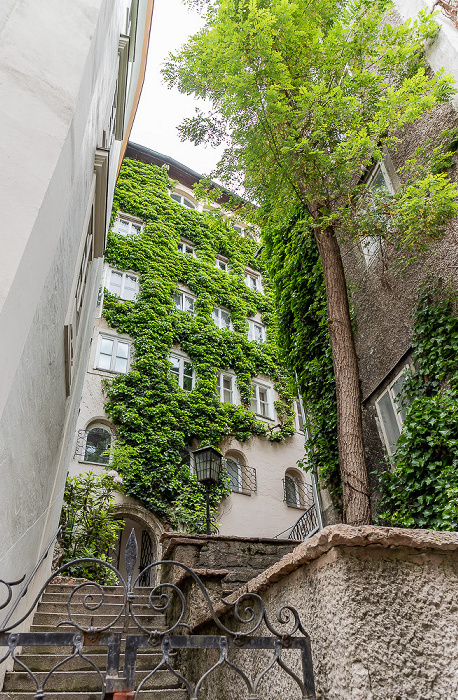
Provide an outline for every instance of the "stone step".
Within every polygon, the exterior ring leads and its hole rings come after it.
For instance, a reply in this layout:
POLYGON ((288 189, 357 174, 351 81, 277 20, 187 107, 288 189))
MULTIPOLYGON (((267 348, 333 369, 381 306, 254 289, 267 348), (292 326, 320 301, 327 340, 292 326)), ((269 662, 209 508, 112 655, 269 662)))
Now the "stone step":
MULTIPOLYGON (((108 625, 119 615, 119 610, 113 614, 99 614, 99 611, 93 611, 82 613, 75 613, 71 610, 72 619, 82 626, 88 626, 93 624, 94 626, 101 627, 108 625)), ((36 612, 33 619, 33 626, 47 626, 54 630, 59 631, 56 629, 58 623, 69 619, 67 610, 64 614, 57 612, 36 612)), ((134 609, 134 615, 144 627, 153 625, 156 627, 165 624, 165 615, 151 611, 146 615, 141 615, 138 611, 134 609)), ((125 618, 121 616, 118 621, 118 625, 122 626, 121 620, 125 618)))
MULTIPOLYGON (((184 690, 171 688, 169 689, 157 689, 144 691, 140 691, 139 696, 142 700, 189 700, 189 694, 184 690)), ((96 693, 90 692, 67 692, 57 693, 52 692, 45 693, 44 700, 101 700, 101 692, 96 693)), ((0 692, 0 700, 35 700, 35 693, 30 692, 0 692)))
MULTIPOLYGON (((46 591, 42 594, 41 603, 63 603, 65 605, 71 594, 71 589, 70 591, 59 593, 49 593, 46 591)), ((85 593, 75 593, 72 597, 72 601, 82 602, 85 597, 93 596, 94 602, 98 602, 100 600, 101 596, 100 592, 94 591, 92 593, 89 591, 85 593)), ((115 594, 105 594, 104 599, 104 604, 108 603, 113 604, 122 604, 124 600, 124 596, 115 594)), ((136 604, 148 605, 149 595, 135 593, 134 599, 136 604)), ((153 596, 154 602, 159 601, 160 596, 153 596)), ((139 589, 143 591, 147 589, 139 589)))
MULTIPOLYGON (((70 650, 68 655, 56 653, 34 655, 28 654, 23 654, 19 655, 20 661, 26 665, 31 671, 48 671, 58 663, 67 659, 72 652, 70 650)), ((147 648, 144 653, 138 653, 136 667, 139 670, 151 670, 162 660, 162 651, 152 652, 147 648)), ((59 670, 89 670, 90 666, 87 661, 78 656, 68 660, 59 670)), ((87 654, 101 671, 106 671, 107 655, 100 652, 99 647, 99 653, 87 654)), ((123 669, 124 655, 121 653, 120 662, 120 668, 123 669)), ((15 671, 23 671, 22 667, 18 663, 14 668, 15 671)), ((84 653, 86 656, 86 648, 84 648, 84 653)), ((172 651, 171 658, 174 656, 172 651)))
MULTIPOLYGON (((45 686, 50 692, 84 692, 101 690, 101 682, 100 678, 95 670, 63 671, 58 670, 51 674, 45 686)), ((24 671, 15 671, 6 673, 3 689, 4 692, 17 692, 32 691, 36 686, 30 675, 24 671)), ((178 688, 180 684, 177 678, 169 670, 159 670, 145 683, 145 690, 156 688, 178 688)), ((135 677, 136 688, 149 672, 144 670, 136 672, 135 677)), ((46 672, 36 672, 37 679, 41 683, 46 676, 46 672)))
MULTIPOLYGON (((43 656, 50 655, 54 655, 57 653, 61 653, 67 656, 71 655, 73 652, 73 647, 69 646, 36 646, 28 645, 22 647, 23 652, 30 656, 35 655, 43 656)), ((100 654, 107 653, 107 645, 83 645, 83 652, 85 655, 100 654)), ((137 649, 137 655, 151 653, 151 647, 146 647, 137 649)), ((125 641, 121 640, 121 651, 123 654, 125 647, 125 641)), ((141 634, 140 629, 138 634, 141 634)))
MULTIPOLYGON (((107 615, 116 616, 123 610, 123 606, 119 604, 104 603, 98 608, 94 610, 90 610, 81 603, 71 602, 70 609, 72 614, 87 615, 107 615)), ((36 614, 57 614, 68 617, 67 605, 63 603, 39 603, 36 614)), ((156 611, 148 605, 139 605, 134 602, 131 608, 136 616, 140 616, 157 615, 162 613, 156 611)))

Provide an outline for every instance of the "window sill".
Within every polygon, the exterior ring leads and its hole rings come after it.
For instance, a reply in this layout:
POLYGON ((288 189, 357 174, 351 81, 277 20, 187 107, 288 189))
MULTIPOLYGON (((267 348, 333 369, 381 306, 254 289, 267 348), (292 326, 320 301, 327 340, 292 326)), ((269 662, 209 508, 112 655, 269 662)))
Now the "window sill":
POLYGON ((251 491, 247 490, 238 491, 236 490, 231 490, 231 494, 237 494, 251 497, 252 493, 251 491))
POLYGON ((78 462, 82 464, 86 464, 96 466, 103 468, 105 468, 110 467, 110 463, 105 464, 105 463, 94 462, 85 460, 83 459, 79 459, 78 462))
POLYGON ((298 510, 306 511, 308 507, 304 506, 299 506, 291 504, 285 502, 288 508, 292 508, 298 510))

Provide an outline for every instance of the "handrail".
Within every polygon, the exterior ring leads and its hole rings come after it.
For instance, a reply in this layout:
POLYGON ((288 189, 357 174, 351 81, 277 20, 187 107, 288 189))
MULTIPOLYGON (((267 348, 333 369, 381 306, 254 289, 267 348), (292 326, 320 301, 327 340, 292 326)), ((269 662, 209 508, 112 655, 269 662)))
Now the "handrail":
MULTIPOLYGON (((13 605, 0 626, 0 632, 4 629, 24 596, 26 595, 29 585, 43 562, 47 557, 52 546, 62 532, 62 526, 61 524, 48 544, 35 567, 20 592, 13 605)), ((0 607, 4 608, 10 602, 12 595, 11 587, 19 584, 25 579, 26 573, 22 578, 15 582, 11 583, 7 583, 4 581, 0 581, 8 587, 8 598, 5 604, 0 607)))
POLYGON ((317 508, 314 502, 298 519, 294 524, 276 535, 275 535, 273 539, 277 538, 284 533, 290 531, 286 539, 296 539, 304 541, 321 529, 318 517, 317 508), (315 527, 311 527, 306 533, 306 527, 300 527, 304 523, 310 523, 312 526, 314 519, 316 522, 315 527), (296 529, 299 534, 305 534, 305 537, 294 538, 292 535, 296 529))

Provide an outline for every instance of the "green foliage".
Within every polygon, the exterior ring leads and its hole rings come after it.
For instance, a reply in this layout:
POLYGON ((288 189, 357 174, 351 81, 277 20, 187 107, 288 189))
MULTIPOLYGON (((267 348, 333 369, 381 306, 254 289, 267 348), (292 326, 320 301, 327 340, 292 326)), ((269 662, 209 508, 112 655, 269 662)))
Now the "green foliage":
MULTIPOLYGON (((289 376, 278 359, 276 322, 267 277, 263 278, 266 294, 249 289, 244 282, 245 267, 260 269, 254 255, 258 247, 256 242, 242 237, 218 215, 198 212, 181 206, 170 198, 169 189, 172 185, 165 170, 126 159, 120 173, 115 195, 114 208, 140 217, 145 223, 142 233, 131 238, 109 233, 106 259, 115 268, 140 273, 140 292, 135 302, 125 302, 105 291, 104 315, 111 326, 133 338, 136 358, 128 374, 120 375, 107 384, 108 402, 105 409, 119 428, 115 463, 122 474, 127 494, 138 499, 165 521, 190 531, 201 531, 205 521, 204 489, 190 471, 188 448, 198 443, 216 445, 229 434, 243 442, 253 435, 265 436, 272 441, 280 441, 294 434, 294 417, 289 376), (276 406, 280 424, 271 428, 249 411, 252 377, 264 375, 272 379, 280 398, 276 406), (172 346, 179 346, 190 358, 196 372, 196 385, 191 392, 178 388, 168 359, 172 346), (221 403, 217 391, 217 373, 226 369, 234 370, 243 406, 221 403), (179 283, 186 285, 197 298, 194 315, 176 310, 173 298, 179 283), (248 317, 261 313, 268 339, 263 344, 247 341, 248 317), (230 310, 233 330, 216 328, 211 316, 214 306, 223 306, 230 310), (180 235, 196 245, 196 257, 177 251, 180 235), (229 258, 229 273, 215 267, 216 253, 229 258)), ((225 481, 211 491, 211 504, 214 511, 228 490, 225 481)))
MULTIPOLYGON (((114 519, 112 507, 114 502, 113 490, 120 490, 120 479, 116 471, 113 470, 97 475, 90 471, 67 479, 61 518, 63 534, 61 543, 63 554, 60 566, 75 559, 91 557, 112 563, 110 552, 115 545, 120 527, 120 521, 114 519)), ((119 582, 114 572, 101 564, 80 563, 68 566, 63 573, 71 576, 87 578, 105 585, 115 585, 119 582)))
POLYGON ((421 290, 414 321, 413 356, 415 371, 409 373, 403 387, 402 401, 408 408, 401 435, 398 441, 394 461, 394 471, 387 470, 382 476, 381 488, 382 494, 379 510, 381 520, 392 525, 440 529, 456 529, 458 525, 458 372, 456 359, 458 354, 458 332, 457 293, 437 280, 424 285, 421 290))
POLYGON ((416 19, 394 27, 388 19, 395 5, 389 0, 354 0, 350 3, 326 0, 288 2, 283 0, 215 0, 207 3, 206 26, 175 55, 171 55, 163 74, 170 85, 210 101, 212 109, 182 123, 182 135, 196 143, 229 143, 216 173, 235 190, 242 182, 252 201, 267 202, 278 221, 285 221, 291 200, 298 201, 310 216, 310 224, 317 232, 333 225, 344 234, 356 238, 368 235, 366 200, 371 199, 381 233, 391 241, 406 260, 424 250, 456 211, 457 188, 444 173, 425 171, 422 176, 403 183, 397 195, 373 199, 370 187, 354 176, 384 158, 384 149, 395 150, 401 139, 403 128, 419 119, 436 104, 448 100, 454 91, 451 79, 440 71, 431 77, 424 59, 424 45, 435 37, 438 25, 425 11, 416 19))
POLYGON ((299 210, 291 212, 290 225, 264 227, 265 248, 264 255, 274 289, 279 329, 279 341, 285 361, 292 373, 297 372, 298 385, 304 401, 310 437, 306 444, 306 458, 303 465, 306 469, 313 469, 319 476, 322 486, 331 489, 336 504, 340 502, 341 492, 337 440, 337 413, 332 355, 328 331, 325 286, 323 274, 316 243, 307 224, 307 217, 299 210))

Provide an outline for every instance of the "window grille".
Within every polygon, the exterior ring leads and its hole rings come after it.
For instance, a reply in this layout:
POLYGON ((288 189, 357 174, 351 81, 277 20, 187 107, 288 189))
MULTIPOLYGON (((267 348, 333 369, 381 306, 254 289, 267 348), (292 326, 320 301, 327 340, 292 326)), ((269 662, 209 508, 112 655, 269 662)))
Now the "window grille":
POLYGON ((311 485, 304 483, 299 475, 286 474, 283 480, 284 500, 289 506, 301 508, 309 508, 314 504, 313 491, 311 485))
POLYGON ((256 469, 255 469, 244 464, 238 460, 227 458, 225 467, 228 474, 232 491, 234 492, 250 494, 257 492, 257 484, 256 469))

